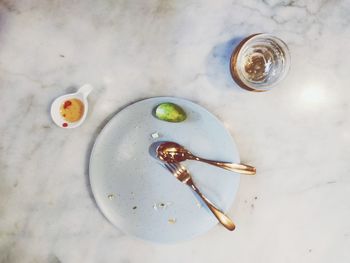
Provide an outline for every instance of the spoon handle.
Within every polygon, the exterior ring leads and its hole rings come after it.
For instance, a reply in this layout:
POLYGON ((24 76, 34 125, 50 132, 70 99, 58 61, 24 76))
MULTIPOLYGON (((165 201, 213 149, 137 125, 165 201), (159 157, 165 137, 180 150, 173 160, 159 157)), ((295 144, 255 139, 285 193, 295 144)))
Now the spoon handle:
POLYGON ((192 159, 206 163, 219 167, 224 169, 242 174, 251 175, 255 175, 256 173, 256 168, 252 166, 244 164, 238 163, 221 162, 217 161, 209 160, 195 156, 192 156, 192 159))
POLYGON ((200 191, 194 184, 192 181, 193 180, 188 180, 186 183, 191 187, 206 204, 211 211, 221 224, 226 228, 231 231, 232 231, 235 229, 235 225, 231 219, 220 210, 203 195, 200 191))

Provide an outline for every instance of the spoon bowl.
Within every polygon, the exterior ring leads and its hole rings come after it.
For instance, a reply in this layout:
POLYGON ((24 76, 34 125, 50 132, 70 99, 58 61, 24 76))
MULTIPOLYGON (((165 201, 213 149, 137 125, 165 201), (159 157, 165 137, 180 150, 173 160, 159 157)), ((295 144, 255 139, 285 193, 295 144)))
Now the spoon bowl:
POLYGON ((176 163, 184 161, 188 159, 189 155, 193 155, 191 153, 182 146, 174 142, 162 142, 157 148, 156 152, 159 159, 165 162, 174 163, 176 163))

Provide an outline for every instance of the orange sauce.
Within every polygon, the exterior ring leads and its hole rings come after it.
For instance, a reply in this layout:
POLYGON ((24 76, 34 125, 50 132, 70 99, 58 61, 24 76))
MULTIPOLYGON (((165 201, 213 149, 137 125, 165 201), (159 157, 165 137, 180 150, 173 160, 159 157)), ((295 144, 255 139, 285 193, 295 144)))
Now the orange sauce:
POLYGON ((63 103, 62 104, 60 108, 60 113, 63 118, 67 121, 70 122, 74 122, 79 121, 82 117, 84 113, 84 106, 83 102, 78 99, 69 99, 71 100, 67 100, 63 103))

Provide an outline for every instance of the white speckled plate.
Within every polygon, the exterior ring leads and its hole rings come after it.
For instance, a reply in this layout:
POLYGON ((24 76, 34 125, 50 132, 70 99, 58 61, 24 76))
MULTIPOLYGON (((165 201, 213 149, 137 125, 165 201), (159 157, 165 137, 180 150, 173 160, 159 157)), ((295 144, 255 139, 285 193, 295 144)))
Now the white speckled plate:
MULTIPOLYGON (((171 97, 157 97, 140 101, 128 106, 114 116, 101 132, 95 143, 91 156, 89 173, 92 190, 97 203, 103 213, 112 223, 123 231, 140 238, 155 242, 163 242, 168 243, 186 240, 204 233, 217 224, 217 220, 211 213, 199 200, 190 188, 180 182, 167 171, 157 159, 150 154, 150 146, 157 141, 174 141, 183 145, 195 154, 206 158, 226 161, 239 162, 239 155, 233 139, 217 118, 200 106, 187 100, 171 97), (186 112, 188 116, 184 122, 178 123, 170 123, 159 120, 152 115, 152 110, 161 102, 172 102, 182 107, 186 112), (155 139, 150 135, 157 131, 161 137, 155 139), (155 207, 161 203, 165 204, 167 208, 155 207)), ((193 161, 183 162, 191 173, 195 182, 205 195, 223 210, 227 211, 233 202, 239 183, 239 175, 216 167, 193 161)))

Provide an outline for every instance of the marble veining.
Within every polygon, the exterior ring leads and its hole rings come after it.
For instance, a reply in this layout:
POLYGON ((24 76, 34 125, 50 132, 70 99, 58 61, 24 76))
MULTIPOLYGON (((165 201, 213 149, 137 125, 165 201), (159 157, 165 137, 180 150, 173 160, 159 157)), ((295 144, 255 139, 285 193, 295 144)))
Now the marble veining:
POLYGON ((348 80, 350 55, 350 2, 345 0, 297 1, 293 0, 203 1, 165 0, 135 1, 86 1, 0 0, 0 180, 0 262, 8 263, 27 262, 71 263, 80 262, 153 262, 270 262, 329 262, 346 263, 350 261, 350 182, 349 178, 350 168, 350 116, 348 80), (229 214, 234 217, 238 228, 232 234, 218 226, 202 237, 188 242, 165 246, 148 243, 126 235, 120 230, 113 227, 100 213, 91 194, 88 178, 88 158, 95 138, 103 126, 119 109, 138 99, 162 95, 183 97, 199 103, 221 119, 235 138, 243 161, 257 166, 258 174, 256 178, 242 177, 239 193, 229 214), (243 37, 256 32, 270 32, 287 41, 292 54, 292 68, 285 81, 270 92, 259 94, 242 91, 231 80, 228 68, 228 60, 233 47, 243 37), (85 123, 77 130, 58 129, 49 117, 50 104, 57 96, 74 91, 83 83, 91 83, 95 88, 89 99, 89 114, 85 123))

